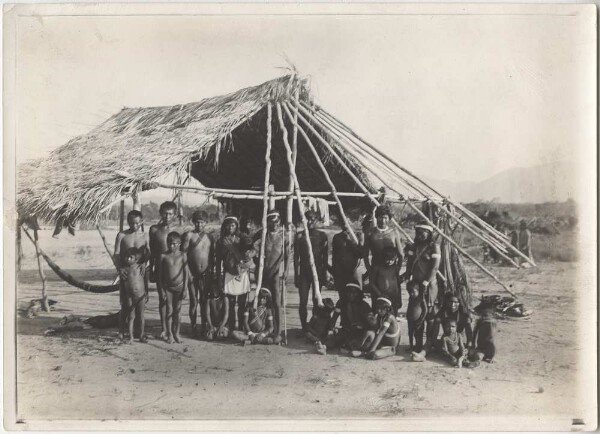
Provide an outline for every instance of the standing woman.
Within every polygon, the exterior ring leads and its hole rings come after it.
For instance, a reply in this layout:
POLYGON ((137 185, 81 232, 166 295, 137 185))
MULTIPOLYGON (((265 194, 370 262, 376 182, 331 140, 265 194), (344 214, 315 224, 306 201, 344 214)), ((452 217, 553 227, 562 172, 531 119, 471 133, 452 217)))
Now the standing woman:
POLYGON ((220 237, 216 244, 215 253, 215 268, 217 283, 220 289, 227 297, 229 301, 229 322, 228 327, 230 331, 234 330, 236 317, 235 312, 235 308, 236 300, 238 303, 238 310, 243 315, 246 300, 249 289, 240 278, 238 265, 242 261, 241 242, 241 235, 239 231, 239 223, 237 217, 233 216, 226 216, 221 226, 220 237))

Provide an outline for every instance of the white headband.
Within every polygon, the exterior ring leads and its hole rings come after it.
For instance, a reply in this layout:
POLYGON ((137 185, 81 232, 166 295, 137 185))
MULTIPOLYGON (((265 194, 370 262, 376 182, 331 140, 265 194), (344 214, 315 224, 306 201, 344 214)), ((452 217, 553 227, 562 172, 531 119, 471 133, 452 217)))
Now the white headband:
POLYGON ((229 220, 235 220, 233 221, 238 222, 238 218, 234 216, 226 216, 224 219, 224 221, 229 220))
POLYGON ((273 211, 269 213, 268 212, 267 217, 277 216, 278 218, 280 215, 278 211, 273 211))
POLYGON ((259 294, 259 298, 260 296, 260 292, 263 292, 264 291, 268 293, 269 297, 273 296, 272 295, 269 289, 263 287, 263 288, 260 289, 259 294))
POLYGON ((348 283, 347 282, 346 287, 354 287, 360 289, 361 289, 360 285, 355 283, 348 283))
POLYGON ((427 230, 431 232, 433 232, 433 228, 429 225, 420 224, 415 226, 415 229, 420 229, 427 230))
POLYGON ((390 306, 392 306, 392 302, 388 299, 384 297, 380 297, 376 300, 377 302, 382 301, 389 305, 390 306))

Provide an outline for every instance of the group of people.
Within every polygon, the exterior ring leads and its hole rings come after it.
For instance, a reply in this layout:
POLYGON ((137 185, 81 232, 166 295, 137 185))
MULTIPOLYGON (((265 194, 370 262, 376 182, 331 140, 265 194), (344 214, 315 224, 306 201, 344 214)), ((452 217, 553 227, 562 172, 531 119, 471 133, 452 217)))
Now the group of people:
POLYGON ((482 359, 493 360, 495 348, 490 350, 488 332, 479 333, 480 323, 473 330, 469 310, 451 294, 438 294, 437 273, 441 257, 439 244, 434 240, 432 227, 425 223, 415 225, 415 241, 403 247, 398 230, 392 226, 392 212, 385 204, 376 208, 374 221, 364 224, 362 233, 356 233, 346 224, 332 239, 332 257, 329 263, 329 241, 325 232, 317 228, 317 214, 306 211, 307 231, 286 231, 277 210, 268 211, 265 234, 260 230, 254 233, 246 224, 241 228, 237 216, 224 217, 218 239, 206 231, 207 213, 198 210, 192 214, 193 229, 180 234, 175 229, 176 204, 165 201, 159 208, 161 220, 149 228, 149 240, 144 236, 142 212, 134 210, 127 215, 128 229, 117 234, 114 258, 120 273, 120 294, 121 306, 120 337, 124 337, 127 323, 130 343, 134 340, 134 319, 138 318, 140 342, 147 340, 144 330, 144 307, 147 300, 149 283, 155 282, 158 291, 162 338, 168 342, 180 342, 180 312, 183 298, 190 297, 189 315, 193 335, 210 340, 233 339, 244 344, 276 344, 281 342, 283 289, 289 273, 288 262, 293 257, 294 283, 299 293, 299 316, 304 337, 315 344, 317 352, 325 354, 328 348, 337 347, 353 356, 378 359, 395 355, 400 339, 400 310, 403 306, 402 287, 404 283, 408 296, 406 315, 411 353, 414 361, 424 360, 427 352, 438 349, 454 366, 475 365, 482 359), (337 303, 319 296, 328 274, 332 275, 338 297, 337 303), (256 282, 260 282, 257 303, 249 303, 249 295, 256 282), (308 319, 308 298, 312 298, 312 318, 308 319), (368 293, 371 297, 371 305, 365 300, 368 293), (439 339, 440 327, 445 331, 439 339))

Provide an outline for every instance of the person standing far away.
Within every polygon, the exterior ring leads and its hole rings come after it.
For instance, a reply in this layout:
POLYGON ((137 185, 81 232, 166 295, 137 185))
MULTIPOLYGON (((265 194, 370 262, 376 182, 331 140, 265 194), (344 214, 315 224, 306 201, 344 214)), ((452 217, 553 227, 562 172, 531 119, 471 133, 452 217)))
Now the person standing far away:
MULTIPOLYGON (((286 271, 284 266, 287 262, 290 254, 290 244, 282 229, 280 215, 277 210, 270 210, 267 214, 267 223, 264 255, 264 263, 261 287, 269 289, 272 294, 272 307, 274 319, 274 336, 279 337, 281 327, 280 314, 282 303, 282 286, 287 278, 286 271)), ((263 229, 260 229, 254 236, 255 249, 260 255, 263 229)), ((260 267, 256 267, 257 277, 257 283, 259 279, 258 274, 260 267)))
POLYGON ((519 228, 518 241, 519 247, 518 247, 521 252, 531 260, 533 260, 531 248, 531 231, 527 228, 527 224, 524 219, 520 221, 519 228))
POLYGON ((331 271, 336 289, 340 298, 343 298, 346 294, 346 285, 351 282, 358 283, 362 290, 363 258, 363 238, 361 233, 355 233, 358 241, 358 243, 354 241, 351 235, 349 227, 345 224, 344 220, 341 219, 342 231, 332 237, 332 264, 331 271))
POLYGON ((167 235, 172 232, 175 225, 175 217, 177 213, 177 208, 175 203, 171 201, 165 201, 160 205, 159 210, 161 220, 156 224, 151 226, 149 230, 150 264, 150 282, 155 282, 159 298, 159 310, 161 325, 161 333, 160 338, 166 340, 168 336, 166 318, 166 294, 162 287, 162 284, 158 278, 158 262, 163 254, 169 252, 169 247, 167 244, 167 235))
POLYGON ((424 298, 427 306, 427 314, 425 318, 426 324, 426 348, 431 348, 435 337, 433 336, 434 326, 434 320, 440 308, 440 301, 438 296, 437 273, 441 259, 441 252, 439 244, 433 238, 433 228, 429 225, 425 223, 420 223, 415 226, 415 242, 406 246, 407 261, 406 270, 402 278, 412 284, 419 285, 419 296, 424 298))
MULTIPOLYGON (((519 250, 519 232, 515 224, 512 224, 510 228, 511 229, 509 234, 510 238, 511 245, 516 249, 519 250)), ((520 262, 521 258, 513 252, 513 258, 512 258, 515 263, 520 264, 520 262)))
POLYGON ((370 272, 372 264, 383 265, 385 262, 384 248, 388 247, 392 247, 396 250, 398 258, 398 264, 401 265, 403 260, 403 246, 401 241, 400 234, 397 230, 389 226, 392 218, 392 213, 387 205, 381 205, 376 208, 375 214, 376 226, 370 232, 365 234, 364 259, 367 272, 370 272), (368 258, 371 254, 371 259, 368 258))
MULTIPOLYGON (((306 231, 297 232, 294 248, 294 262, 295 284, 299 291, 300 300, 299 303, 299 314, 303 332, 307 331, 307 311, 309 293, 312 287, 312 294, 313 306, 317 305, 316 291, 321 289, 314 287, 314 281, 309 252, 306 231)), ((310 210, 305 213, 313 256, 320 287, 325 283, 328 264, 328 240, 327 235, 322 230, 316 229, 317 219, 316 213, 310 210)))

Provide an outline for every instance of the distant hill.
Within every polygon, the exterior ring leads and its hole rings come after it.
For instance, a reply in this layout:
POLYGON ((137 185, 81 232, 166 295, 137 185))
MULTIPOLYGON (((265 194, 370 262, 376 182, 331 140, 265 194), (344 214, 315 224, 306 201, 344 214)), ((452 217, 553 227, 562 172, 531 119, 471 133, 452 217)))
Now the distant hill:
POLYGON ((576 167, 574 163, 568 162, 557 162, 526 168, 513 168, 506 170, 480 182, 455 182, 432 179, 425 177, 423 178, 434 187, 454 199, 463 202, 474 202, 480 200, 493 200, 504 203, 528 203, 561 202, 571 198, 576 198, 576 167))

